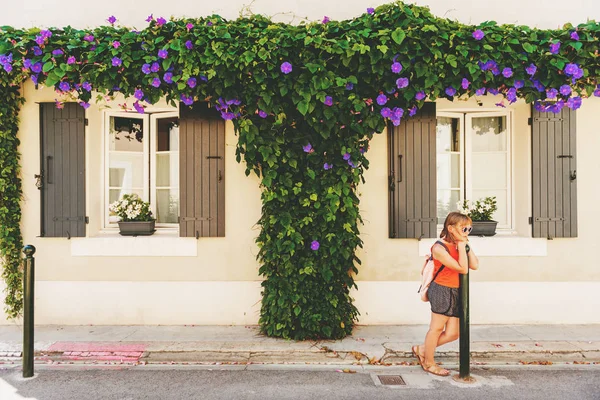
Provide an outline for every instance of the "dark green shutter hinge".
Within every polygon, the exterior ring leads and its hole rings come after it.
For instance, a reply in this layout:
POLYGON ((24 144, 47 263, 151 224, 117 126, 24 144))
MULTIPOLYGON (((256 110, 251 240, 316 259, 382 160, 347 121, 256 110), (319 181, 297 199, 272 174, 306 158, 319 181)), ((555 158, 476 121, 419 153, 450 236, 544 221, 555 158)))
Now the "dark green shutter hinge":
POLYGON ((528 118, 528 125, 530 125, 531 126, 533 122, 533 118, 528 118))
POLYGON ((89 121, 86 117, 84 120, 84 125, 87 126, 88 126, 89 122, 89 121))
POLYGON ((89 218, 87 215, 85 218, 85 223, 88 224, 89 224, 89 218))
POLYGON ((533 217, 529 217, 528 220, 529 224, 533 224, 533 217))

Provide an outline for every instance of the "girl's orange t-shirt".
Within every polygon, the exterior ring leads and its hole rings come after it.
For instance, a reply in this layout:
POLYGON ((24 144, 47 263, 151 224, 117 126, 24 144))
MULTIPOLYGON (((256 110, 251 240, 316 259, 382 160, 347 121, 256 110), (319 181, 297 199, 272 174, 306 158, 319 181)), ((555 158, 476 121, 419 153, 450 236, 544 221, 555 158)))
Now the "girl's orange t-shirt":
MULTIPOLYGON (((440 285, 452 288, 459 288, 459 272, 450 268, 446 266, 436 277, 435 282, 440 285)), ((445 244, 451 257, 458 261, 459 257, 458 248, 454 245, 445 244)), ((442 263, 434 258, 434 263, 435 267, 434 276, 441 267, 442 263)))

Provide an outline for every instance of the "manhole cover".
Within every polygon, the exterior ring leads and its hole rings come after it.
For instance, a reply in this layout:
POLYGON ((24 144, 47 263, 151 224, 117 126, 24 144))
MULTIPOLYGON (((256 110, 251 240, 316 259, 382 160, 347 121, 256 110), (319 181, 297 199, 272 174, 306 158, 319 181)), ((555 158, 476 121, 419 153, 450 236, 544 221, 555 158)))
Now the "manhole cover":
POLYGON ((378 375, 378 377, 382 385, 406 385, 405 381, 403 379, 400 375, 378 375))

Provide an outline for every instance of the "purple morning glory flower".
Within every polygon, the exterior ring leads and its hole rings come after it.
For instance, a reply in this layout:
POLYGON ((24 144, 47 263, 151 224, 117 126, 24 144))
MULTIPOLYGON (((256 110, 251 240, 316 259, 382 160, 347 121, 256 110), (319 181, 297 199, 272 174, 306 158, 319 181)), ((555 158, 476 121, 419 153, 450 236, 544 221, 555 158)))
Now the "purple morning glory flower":
POLYGON ((160 49, 158 52, 158 57, 164 59, 166 59, 168 55, 168 51, 164 49, 160 49))
POLYGON ((200 75, 199 78, 201 80, 205 82, 208 82, 208 78, 204 75, 200 75))
POLYGON ((57 56, 62 55, 64 54, 63 50, 60 49, 56 49, 52 51, 52 55, 53 55, 57 56))
POLYGON ((39 45, 40 45, 40 46, 44 44, 45 40, 46 39, 41 36, 37 35, 35 38, 35 42, 39 45))
POLYGON ((196 78, 192 77, 187 80, 187 84, 190 88, 194 88, 196 86, 197 82, 196 78))
POLYGON ((419 101, 424 100, 426 96, 425 92, 421 91, 420 91, 415 94, 415 99, 419 101))
POLYGON ((532 80, 533 85, 539 92, 543 92, 545 91, 545 87, 537 80, 532 80))
POLYGON ((476 29, 472 34, 473 38, 476 40, 482 40, 485 35, 485 34, 482 30, 476 29))
POLYGON ((41 37, 46 38, 50 38, 52 36, 52 32, 49 30, 41 30, 40 33, 41 37))
POLYGON ((452 97, 456 94, 457 91, 452 86, 445 88, 445 92, 447 96, 452 97))
POLYGON ((69 64, 70 65, 75 63, 76 61, 75 57, 73 56, 69 56, 67 60, 67 64, 69 64))
POLYGON ((156 21, 156 22, 159 27, 163 25, 167 22, 165 18, 161 17, 159 17, 156 21))
POLYGON ((313 251, 317 251, 319 249, 320 245, 318 241, 315 240, 311 242, 311 246, 310 246, 313 251))
POLYGON ((173 74, 171 72, 167 72, 163 75, 163 79, 166 83, 170 84, 173 83, 172 76, 173 78, 173 74))
POLYGON ((194 25, 191 23, 187 23, 186 26, 186 28, 188 31, 192 29, 194 25))
POLYGON ((121 46, 119 45, 121 45, 119 41, 113 41, 112 46, 114 46, 112 47, 116 49, 117 48, 121 46))
POLYGON ((121 59, 117 57, 113 57, 112 60, 112 66, 117 66, 117 67, 122 65, 122 61, 121 59))
POLYGON ((267 118, 268 114, 264 111, 263 110, 259 110, 258 113, 259 116, 264 119, 267 118))
POLYGON ((90 34, 86 34, 83 39, 88 42, 93 42, 94 40, 94 36, 90 34))
POLYGON ((37 63, 33 64, 31 68, 32 72, 36 73, 40 73, 42 70, 43 65, 42 64, 41 62, 35 62, 37 63))
POLYGON ((32 82, 36 85, 38 84, 38 75, 32 75, 31 78, 32 82))
POLYGON ((562 85, 559 89, 560 93, 564 96, 568 96, 571 94, 572 90, 570 86, 568 85, 562 85))
POLYGON ((64 81, 61 81, 59 85, 59 89, 65 92, 70 90, 70 84, 68 82, 64 81))
POLYGON ((150 64, 147 64, 147 63, 142 66, 142 69, 141 69, 144 74, 149 74, 151 73, 150 64))
POLYGON ((185 94, 181 94, 180 98, 182 102, 186 105, 190 106, 191 105, 195 102, 194 101, 193 97, 184 95, 185 94))
POLYGON ((416 115, 416 114, 418 110, 419 109, 415 106, 414 106, 410 108, 409 109, 409 117, 411 117, 415 115, 416 115))
POLYGON ((517 89, 523 88, 525 83, 523 80, 515 80, 514 83, 514 87, 517 89))
POLYGON ((209 26, 213 26, 213 22, 211 21, 207 21, 206 25, 209 26))
POLYGON ((367 13, 372 15, 373 14, 375 13, 375 9, 371 7, 367 8, 367 13))
POLYGON ((572 40, 578 41, 580 39, 578 33, 576 31, 572 31, 574 32, 571 32, 570 36, 572 40))
POLYGON ((161 82, 159 78, 154 78, 151 83, 152 86, 158 88, 160 86, 161 82))
POLYGON ((44 53, 43 52, 39 46, 34 46, 33 49, 34 55, 39 56, 40 56, 44 53))
POLYGON ((285 62, 281 64, 280 68, 281 72, 287 75, 288 74, 292 71, 292 66, 289 62, 285 62))
POLYGON ((546 89, 546 97, 549 99, 554 99, 556 98, 558 94, 558 90, 554 88, 548 88, 550 89, 546 89))
POLYGON ((469 88, 470 82, 467 80, 469 79, 463 78, 461 84, 462 89, 466 90, 467 89, 469 88))
POLYGON ((536 73, 537 69, 536 64, 535 66, 532 62, 526 69, 526 72, 531 76, 532 76, 536 73))
POLYGON ((575 78, 573 79, 578 79, 582 77, 583 77, 584 73, 583 69, 579 67, 579 65, 571 63, 570 63, 566 65, 564 69, 564 73, 568 76, 575 78))
POLYGON ((90 103, 82 101, 78 104, 85 109, 88 109, 90 107, 90 103))
POLYGON ((10 73, 11 72, 13 68, 11 64, 7 63, 6 62, 3 66, 6 72, 10 73))
POLYGON ((380 113, 384 118, 388 118, 392 116, 392 112, 390 108, 389 107, 385 107, 381 109, 380 113))
POLYGON ((83 83, 82 86, 83 89, 89 92, 92 90, 92 85, 88 82, 87 81, 83 83))
POLYGON ((24 68, 29 69, 31 68, 32 64, 31 60, 29 59, 24 59, 23 66, 24 68))
POLYGON ((333 166, 333 164, 325 163, 324 162, 324 167, 323 165, 324 170, 330 170, 333 166))
POLYGON ((399 78, 396 80, 396 84, 399 89, 401 89, 407 87, 409 84, 409 80, 410 79, 402 77, 404 78, 399 78))
POLYGON ((494 88, 491 88, 487 89, 488 93, 494 95, 496 95, 500 92, 496 89, 494 88))
POLYGON ((347 164, 348 162, 348 166, 349 164, 352 168, 356 168, 357 167, 355 163, 351 160, 348 160, 347 164))
POLYGON ((134 97, 139 100, 142 100, 144 96, 144 92, 140 89, 136 89, 134 93, 134 97))
POLYGON ((323 24, 328 24, 326 23, 330 22, 330 18, 328 16, 324 16, 323 20, 322 21, 323 24))
POLYGON ((349 82, 347 84, 346 82, 345 89, 348 90, 353 90, 354 86, 353 83, 349 82))
POLYGON ((237 116, 239 116, 239 114, 237 115, 231 112, 227 112, 223 111, 221 113, 222 119, 227 120, 232 120, 237 116))
POLYGON ((191 40, 187 40, 185 44, 186 48, 191 50, 193 48, 193 44, 191 40))
POLYGON ((576 110, 580 108, 582 104, 582 98, 580 97, 572 97, 567 100, 567 107, 571 108, 572 110, 576 110))
POLYGON ((116 18, 114 16, 110 16, 107 20, 111 25, 115 23, 116 22, 116 18))
POLYGON ((513 74, 513 72, 511 68, 507 67, 502 70, 502 75, 506 78, 510 78, 513 74))
POLYGON ((326 106, 332 106, 333 104, 333 100, 331 96, 326 96, 323 102, 326 106))
POLYGON ((351 154, 347 152, 343 155, 343 159, 347 161, 348 160, 350 160, 351 156, 351 154))
POLYGON ((136 102, 134 102, 133 106, 139 114, 144 114, 144 107, 141 106, 137 100, 136 102))
POLYGON ((508 99, 510 103, 512 103, 516 102, 517 98, 517 89, 513 87, 514 88, 510 88, 507 93, 507 99, 508 99))
POLYGON ((600 97, 600 88, 597 88, 593 93, 594 96, 596 97, 600 97))
POLYGON ((312 145, 310 143, 306 144, 308 145, 302 146, 304 152, 309 153, 313 151, 312 145))
POLYGON ((376 102, 377 100, 377 104, 382 105, 382 106, 386 104, 388 100, 387 96, 383 95, 385 94, 381 94, 377 97, 376 102))
POLYGON ((150 14, 146 19, 145 21, 148 22, 152 22, 150 21, 154 20, 153 14, 150 14))
POLYGON ((394 107, 394 109, 392 111, 393 118, 398 119, 402 118, 404 113, 404 111, 402 108, 394 107))
POLYGON ((153 62, 150 68, 151 72, 158 72, 160 70, 160 66, 157 62, 153 62))
POLYGON ((558 42, 550 44, 550 53, 553 54, 558 54, 560 50, 561 44, 560 42, 558 42))
POLYGON ((393 73, 400 73, 403 69, 403 67, 401 63, 399 62, 395 62, 391 65, 391 69, 393 73))

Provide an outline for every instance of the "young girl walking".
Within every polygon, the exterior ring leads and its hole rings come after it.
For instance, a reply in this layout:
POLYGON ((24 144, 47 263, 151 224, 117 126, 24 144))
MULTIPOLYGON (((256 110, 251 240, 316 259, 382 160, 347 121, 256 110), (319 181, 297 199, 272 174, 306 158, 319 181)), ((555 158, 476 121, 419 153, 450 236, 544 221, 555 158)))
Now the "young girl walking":
POLYGON ((457 212, 451 212, 445 220, 443 229, 440 235, 441 240, 437 241, 432 248, 432 253, 435 265, 434 276, 443 267, 433 282, 429 285, 428 294, 431 307, 431 317, 430 326, 425 338, 424 344, 413 346, 412 351, 425 371, 440 376, 447 376, 451 373, 434 362, 434 354, 437 347, 459 339, 459 321, 461 306, 458 290, 459 286, 459 274, 467 274, 469 269, 477 270, 479 266, 479 261, 474 252, 468 248, 468 236, 472 229, 472 220, 467 216, 457 212))

